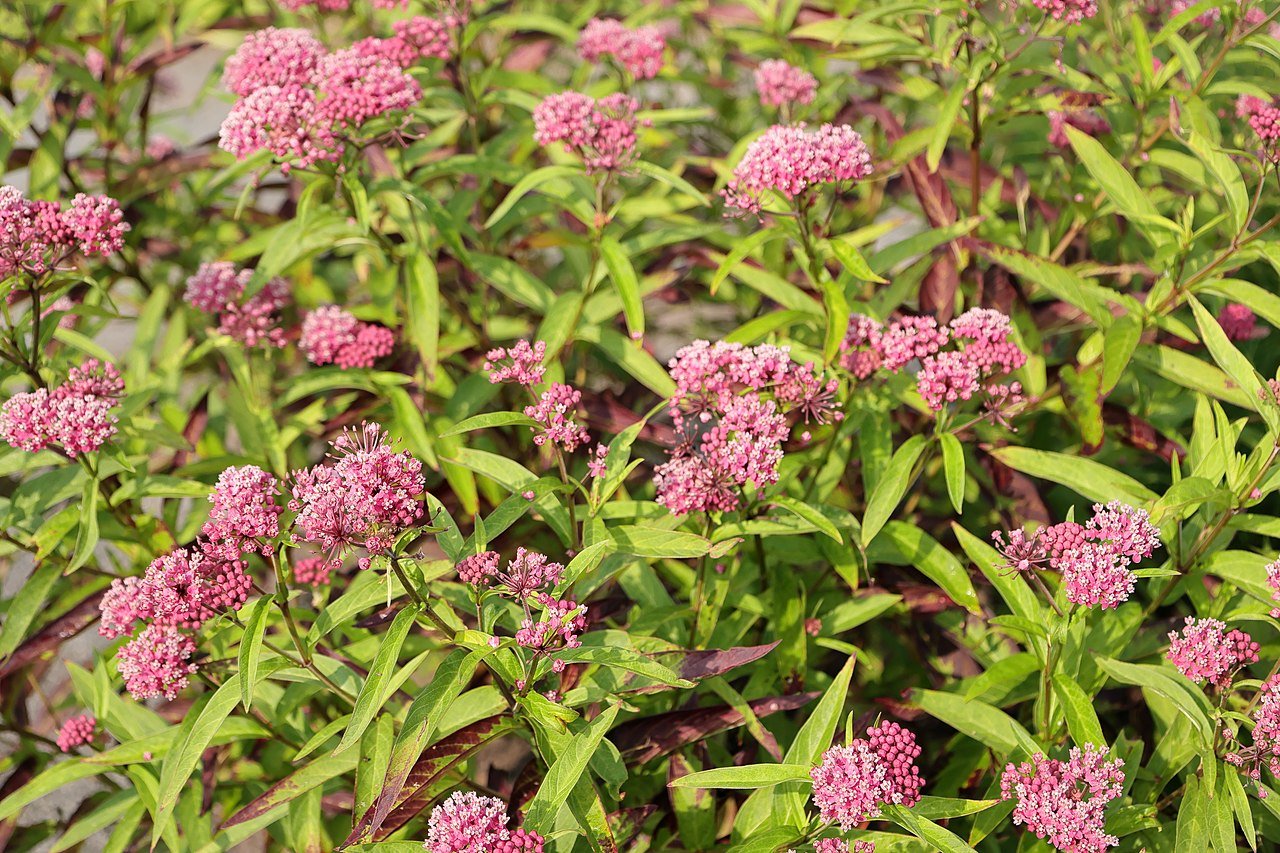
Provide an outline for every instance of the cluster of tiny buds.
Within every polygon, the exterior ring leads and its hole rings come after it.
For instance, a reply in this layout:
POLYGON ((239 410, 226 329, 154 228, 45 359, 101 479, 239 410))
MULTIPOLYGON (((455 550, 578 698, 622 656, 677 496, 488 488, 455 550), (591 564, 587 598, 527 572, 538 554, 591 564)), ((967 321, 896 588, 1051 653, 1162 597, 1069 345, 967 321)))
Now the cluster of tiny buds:
POLYGON ((64 753, 68 753, 82 745, 90 744, 95 737, 97 726, 97 719, 91 714, 82 714, 67 719, 61 728, 56 739, 57 746, 64 753))

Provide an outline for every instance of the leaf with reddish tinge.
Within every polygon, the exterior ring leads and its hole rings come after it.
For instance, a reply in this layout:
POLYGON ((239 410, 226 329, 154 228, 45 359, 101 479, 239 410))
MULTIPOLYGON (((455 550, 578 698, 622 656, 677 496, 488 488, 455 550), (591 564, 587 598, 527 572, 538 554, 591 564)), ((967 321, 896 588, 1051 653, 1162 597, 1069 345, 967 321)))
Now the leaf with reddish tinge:
POLYGON ((657 810, 657 805, 646 805, 622 810, 607 815, 609 826, 615 837, 620 849, 630 849, 631 844, 639 834, 645 823, 657 810))
POLYGON ((0 667, 0 678, 3 678, 35 661, 47 653, 54 651, 65 641, 75 636, 92 624, 99 616, 99 603, 104 593, 99 592, 90 596, 65 614, 47 625, 20 645, 0 667))
MULTIPOLYGON (((610 739, 631 764, 642 764, 708 737, 744 725, 744 716, 729 705, 711 707, 666 713, 629 721, 619 726, 611 732, 610 739)), ((772 697, 749 702, 749 706, 758 719, 778 712, 794 710, 807 704, 820 694, 809 693, 772 697)))
POLYGON ((226 829, 262 816, 273 809, 286 804, 331 779, 351 771, 355 768, 358 758, 357 751, 348 752, 325 756, 295 771, 272 786, 226 820, 222 828, 226 829))
MULTIPOLYGON (((472 724, 442 739, 424 750, 412 769, 393 807, 373 835, 374 842, 383 840, 429 806, 432 798, 431 787, 446 772, 488 744, 510 731, 511 723, 500 716, 496 715, 472 724)), ((372 808, 355 827, 342 846, 360 843, 370 829, 373 812, 372 808)))
POLYGON ((725 650, 709 650, 688 652, 681 662, 677 670, 681 678, 693 681, 724 674, 734 669, 761 659, 779 645, 777 640, 772 643, 753 646, 735 647, 725 650))

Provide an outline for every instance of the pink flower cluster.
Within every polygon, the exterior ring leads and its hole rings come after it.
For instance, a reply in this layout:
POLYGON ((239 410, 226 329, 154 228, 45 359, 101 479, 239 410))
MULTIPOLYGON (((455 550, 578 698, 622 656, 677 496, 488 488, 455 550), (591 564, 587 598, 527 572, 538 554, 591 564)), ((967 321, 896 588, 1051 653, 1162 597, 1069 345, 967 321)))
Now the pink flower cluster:
POLYGON ((114 366, 91 359, 70 371, 66 382, 52 389, 42 388, 14 395, 0 407, 0 437, 16 449, 37 452, 49 446, 57 446, 70 457, 95 451, 115 433, 117 420, 111 413, 123 391, 124 384, 114 366))
POLYGON ((99 604, 101 615, 99 634, 110 639, 122 636, 133 636, 136 621, 149 621, 158 626, 193 630, 225 610, 238 610, 247 599, 252 583, 239 559, 225 559, 219 554, 206 551, 201 543, 194 548, 181 548, 156 558, 141 577, 115 578, 99 604))
POLYGON ((664 36, 658 27, 646 26, 630 29, 614 19, 593 18, 581 31, 578 44, 579 55, 588 62, 597 63, 603 58, 610 57, 637 79, 647 79, 655 77, 661 69, 666 45, 664 36))
POLYGON ((1069 24, 1074 24, 1095 16, 1098 10, 1097 0, 1033 0, 1035 7, 1043 11, 1054 20, 1063 21, 1069 24))
POLYGON ((588 173, 622 170, 634 160, 639 122, 636 116, 639 104, 635 99, 621 93, 612 94, 598 100, 576 91, 567 91, 545 97, 534 111, 535 141, 543 145, 562 143, 567 151, 577 154, 583 161, 588 173))
POLYGON ((545 368, 542 363, 546 355, 546 343, 538 340, 532 344, 525 340, 521 340, 509 348, 494 348, 486 354, 483 369, 489 373, 490 382, 494 384, 510 382, 529 387, 539 383, 545 373, 545 368))
POLYGON ((825 124, 815 131, 810 131, 802 123, 793 125, 774 125, 750 144, 722 193, 729 209, 747 213, 760 214, 764 195, 771 191, 780 194, 790 202, 815 187, 828 184, 841 184, 866 177, 872 171, 870 155, 861 136, 849 126, 825 124))
MULTIPOLYGON (((337 558, 351 548, 361 547, 373 554, 389 554, 398 535, 417 523, 423 511, 418 496, 426 489, 421 463, 410 454, 392 450, 381 427, 366 422, 360 428, 346 431, 333 441, 330 463, 296 471, 289 508, 298 514, 295 523, 302 539, 318 544, 334 569, 341 563, 337 558)), ((361 559, 361 568, 368 568, 368 561, 361 559)))
POLYGON ((812 798, 822 821, 838 823, 844 831, 880 815, 884 804, 898 804, 909 807, 918 802, 923 783, 914 761, 921 752, 913 733, 894 722, 886 722, 867 730, 865 738, 855 739, 845 746, 834 746, 823 754, 820 764, 810 771, 813 787, 812 798))
POLYGON ((1280 775, 1280 674, 1270 678, 1260 689, 1252 715, 1254 726, 1251 733, 1252 743, 1250 747, 1241 747, 1225 756, 1226 761, 1243 769, 1255 781, 1260 780, 1262 769, 1266 768, 1274 775, 1280 775))
POLYGON ((68 753, 79 746, 91 743, 95 735, 97 724, 96 718, 90 714, 82 714, 68 719, 62 726, 56 739, 57 746, 64 753, 68 753))
POLYGON ((1241 95, 1237 101, 1236 112, 1238 117, 1245 118, 1261 143, 1265 153, 1271 160, 1280 162, 1280 105, 1249 95, 1241 95))
POLYGON ((384 326, 359 321, 354 315, 335 305, 328 305, 308 312, 302 323, 299 347, 309 361, 317 365, 335 364, 342 369, 371 368, 379 358, 386 357, 394 350, 395 334, 384 326))
POLYGON ((808 104, 813 102, 817 87, 817 80, 813 75, 803 69, 797 68, 780 59, 770 59, 762 62, 754 72, 754 82, 762 104, 766 106, 782 107, 794 104, 808 104))
POLYGON ((1227 338, 1234 341, 1244 341, 1266 335, 1265 331, 1258 329, 1256 315, 1248 306, 1238 303, 1231 303, 1223 307, 1217 319, 1227 338))
POLYGON ((1068 111, 1051 111, 1047 113, 1050 129, 1047 140, 1052 145, 1059 148, 1070 148, 1070 142, 1065 130, 1067 126, 1073 127, 1091 136, 1096 136, 1111 131, 1111 126, 1106 118, 1090 110, 1072 110, 1068 111))
POLYGON ((470 791, 458 791, 434 808, 429 819, 427 839, 423 846, 430 853, 527 853, 543 853, 544 839, 539 835, 522 829, 508 830, 507 805, 495 797, 483 796, 470 791))
POLYGON ((1239 668, 1258 661, 1259 644, 1253 641, 1249 634, 1235 629, 1227 632, 1225 623, 1215 619, 1196 619, 1188 616, 1181 632, 1169 632, 1170 646, 1166 656, 1185 677, 1198 683, 1208 682, 1218 688, 1226 688, 1239 668))
POLYGON ((398 33, 387 51, 397 62, 364 44, 331 53, 302 30, 269 28, 249 36, 227 64, 223 83, 240 97, 221 126, 219 146, 241 160, 264 149, 283 162, 282 170, 311 167, 322 161, 337 162, 345 151, 345 139, 372 118, 406 110, 421 99, 421 88, 397 63, 414 49, 435 51, 433 44, 419 44, 411 40, 425 34, 421 26, 398 33))
POLYGON ((581 397, 581 392, 564 383, 553 383, 540 395, 536 404, 524 407, 524 415, 538 422, 543 431, 534 436, 534 441, 539 447, 549 442, 561 448, 567 453, 573 453, 579 446, 590 442, 590 436, 586 429, 574 420, 581 397))
POLYGON ((253 271, 239 268, 230 262, 221 261, 202 264, 186 283, 185 300, 198 310, 214 315, 218 318, 217 332, 228 336, 247 347, 283 347, 286 335, 281 327, 280 313, 289 301, 289 285, 284 279, 276 277, 269 280, 254 294, 245 297, 246 290, 253 277, 253 271))
POLYGON ((851 315, 845 337, 841 344, 841 366, 859 379, 865 379, 880 368, 895 373, 917 362, 917 389, 931 410, 940 411, 949 405, 983 395, 989 409, 996 402, 1009 406, 1021 400, 1021 383, 994 383, 992 379, 1012 373, 1026 363, 1026 354, 1013 339, 1010 318, 993 309, 973 308, 958 317, 947 327, 940 327, 934 318, 926 316, 905 316, 884 326, 872 318, 858 314, 851 315))
MULTIPOLYGON (((851 844, 841 839, 831 838, 816 840, 813 845, 813 853, 875 853, 875 843, 861 840, 855 841, 851 844)), ((788 853, 796 853, 794 850, 788 853)))
POLYGON ((1083 748, 1072 747, 1067 762, 1038 755, 1020 765, 1008 764, 1001 779, 1001 799, 1017 801, 1013 815, 1015 824, 1025 825, 1037 836, 1064 853, 1099 853, 1119 843, 1117 837, 1106 834, 1104 827, 1106 805, 1121 795, 1124 780, 1123 761, 1110 758, 1106 748, 1087 745, 1083 748))
POLYGON ((494 586, 504 593, 518 600, 524 600, 530 598, 540 591, 553 587, 560 582, 565 568, 562 564, 550 561, 547 556, 518 547, 514 558, 508 564, 505 570, 500 569, 500 555, 492 550, 472 555, 461 561, 456 568, 460 580, 477 587, 494 586))
POLYGON ((465 23, 461 16, 450 14, 441 19, 419 16, 393 23, 393 35, 387 38, 369 37, 358 42, 352 47, 361 55, 385 59, 403 69, 409 69, 427 59, 448 59, 454 54, 454 37, 465 23))
POLYGON ((17 187, 0 185, 0 280, 20 274, 39 278, 65 264, 76 255, 86 258, 107 257, 123 248, 124 235, 130 229, 117 202, 109 197, 77 194, 65 210, 55 202, 27 199, 17 187))
POLYGON ((679 350, 669 365, 678 390, 667 406, 679 438, 667 462, 655 469, 656 499, 674 514, 734 510, 739 504, 741 489, 749 482, 759 487, 777 482, 784 440, 791 434, 787 414, 793 411, 808 420, 823 422, 831 414, 837 379, 825 379, 816 365, 794 363, 787 348, 767 345, 747 347, 740 344, 699 340, 679 350))
POLYGON ((528 611, 515 635, 516 642, 523 647, 531 649, 552 659, 552 670, 557 673, 563 671, 565 662, 554 656, 560 651, 579 647, 581 643, 578 637, 587 627, 586 619, 587 605, 581 605, 570 599, 557 599, 545 593, 538 593, 531 598, 533 603, 541 606, 542 612, 537 620, 528 611))
POLYGON ((223 611, 241 609, 253 585, 240 559, 224 557, 201 539, 194 548, 180 548, 154 560, 141 577, 115 578, 99 603, 101 614, 99 634, 110 639, 129 635, 134 638, 118 651, 118 669, 131 695, 140 700, 163 696, 172 700, 187 685, 187 677, 197 668, 190 661, 196 650, 195 642, 183 631, 193 631, 223 611), (133 637, 137 621, 150 621, 150 625, 133 637))
POLYGON ((1115 608, 1128 599, 1134 588, 1135 578, 1130 566, 1150 556, 1161 544, 1159 531, 1150 522, 1147 512, 1117 501, 1112 501, 1105 505, 1095 503, 1093 516, 1084 526, 1074 522, 1064 522, 1042 528, 1029 537, 1021 530, 1012 531, 1006 536, 998 531, 992 535, 997 547, 1006 560, 1005 568, 1016 573, 1046 568, 1061 572, 1067 599, 1075 604, 1090 607, 1115 608))
POLYGON ((326 585, 330 582, 330 577, 334 567, 330 561, 322 557, 307 557, 293 562, 293 579, 295 583, 315 587, 326 585))
POLYGON ((209 499, 212 505, 208 520, 203 524, 202 533, 210 542, 210 550, 234 560, 241 552, 270 554, 273 541, 279 536, 279 516, 283 510, 274 501, 280 493, 279 484, 275 477, 257 466, 230 466, 222 472, 209 499))

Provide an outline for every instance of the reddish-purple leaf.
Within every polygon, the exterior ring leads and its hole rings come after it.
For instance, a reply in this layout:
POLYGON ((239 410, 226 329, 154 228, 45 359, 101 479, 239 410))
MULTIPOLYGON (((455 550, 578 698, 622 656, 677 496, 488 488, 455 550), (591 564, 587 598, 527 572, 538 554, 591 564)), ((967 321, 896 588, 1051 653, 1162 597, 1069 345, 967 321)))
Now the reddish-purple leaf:
MULTIPOLYGON (((626 757, 629 763, 642 764, 708 737, 743 725, 746 719, 730 705, 684 710, 628 721, 610 731, 610 740, 626 757)), ((759 719, 778 712, 797 709, 809 703, 819 694, 811 692, 756 700, 747 704, 759 719)))

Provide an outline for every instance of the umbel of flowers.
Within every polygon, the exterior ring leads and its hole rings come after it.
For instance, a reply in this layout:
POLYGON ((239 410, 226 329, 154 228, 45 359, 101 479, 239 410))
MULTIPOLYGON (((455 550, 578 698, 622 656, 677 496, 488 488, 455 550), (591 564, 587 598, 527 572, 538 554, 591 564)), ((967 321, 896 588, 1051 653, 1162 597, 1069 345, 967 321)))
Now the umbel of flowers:
POLYGON ((997 547, 1005 559, 1006 570, 1025 574, 1040 584, 1037 572, 1048 569, 1061 573, 1066 599, 1074 604, 1086 607, 1115 608, 1128 599, 1134 589, 1135 579, 1131 566, 1152 555, 1161 544, 1159 531, 1152 525, 1146 512, 1118 501, 1095 505, 1092 517, 1083 525, 1070 521, 1044 527, 1030 534, 1020 530, 992 534, 997 547))
POLYGON ((51 446, 72 457, 95 451, 115 434, 117 418, 111 414, 124 391, 124 383, 114 366, 91 359, 70 371, 65 382, 51 389, 43 388, 14 395, 0 407, 0 437, 15 448, 35 453, 51 446))
POLYGON ((492 384, 514 384, 525 388, 533 398, 533 403, 524 407, 524 414, 539 425, 533 440, 539 446, 549 446, 557 451, 569 454, 590 441, 590 434, 576 419, 581 397, 580 391, 564 383, 551 383, 539 393, 534 392, 534 387, 540 384, 545 372, 542 362, 546 353, 546 342, 519 341, 510 348, 495 348, 487 352, 483 366, 492 384))
POLYGON ((861 381, 879 372, 891 374, 914 370, 918 391, 929 408, 939 412, 954 404, 979 398, 994 417, 1003 418, 1002 411, 1022 401, 1020 382, 1008 380, 998 381, 1025 365, 1027 355, 1014 340, 1009 317, 993 309, 973 308, 943 327, 930 316, 904 316, 886 325, 862 314, 851 315, 848 328, 840 347, 840 365, 861 381))
POLYGON ((1048 758, 1039 754, 1020 764, 1008 764, 1001 779, 1001 798, 1015 801, 1013 820, 1064 853, 1099 853, 1118 844, 1118 838, 1105 832, 1104 827, 1106 806, 1121 795, 1124 782, 1123 761, 1109 758, 1107 749, 1087 743, 1084 748, 1073 747, 1066 761, 1048 758))
POLYGON ((791 418, 818 423, 843 416, 833 409, 838 380, 826 377, 819 366, 794 362, 788 348, 765 345, 750 347, 722 341, 715 344, 702 340, 680 349, 669 365, 678 390, 668 403, 678 442, 669 452, 669 460, 655 469, 656 500, 677 515, 695 512, 723 512, 738 509, 746 485, 761 487, 778 482, 778 466, 784 455, 783 445, 791 433, 791 418))
POLYGON ((759 214, 769 193, 780 196, 793 206, 805 208, 810 190, 821 186, 849 184, 870 174, 872 170, 870 154, 860 134, 847 125, 824 124, 815 130, 810 130, 803 123, 794 125, 774 125, 750 144, 722 193, 730 212, 759 214))
POLYGON ((268 28, 250 35, 226 64, 222 83, 239 98, 220 128, 220 146, 241 160, 259 151, 267 151, 282 163, 282 172, 340 160, 348 144, 372 119, 400 114, 421 100, 421 87, 405 68, 425 58, 448 55, 449 49, 439 24, 428 24, 416 19, 399 26, 391 39, 366 39, 350 47, 331 53, 306 30, 268 28))
POLYGON ((280 277, 272 277, 256 293, 246 296, 246 290, 253 276, 252 270, 238 268, 232 262, 203 263, 186 282, 185 300, 196 309, 214 316, 217 321, 216 331, 248 347, 282 347, 285 343, 285 334, 281 326, 280 312, 288 304, 290 293, 288 283, 280 277))
POLYGON ((522 829, 508 830, 507 804, 497 798, 459 790, 434 808, 429 819, 428 834, 423 846, 428 853, 543 853, 545 840, 540 835, 522 829))
POLYGON ((124 236, 130 229, 117 202, 106 196, 94 196, 78 193, 66 208, 55 202, 27 199, 17 187, 0 185, 0 282, 15 276, 25 277, 24 286, 36 286, 51 273, 70 265, 75 258, 103 258, 119 252, 123 245, 124 236))

